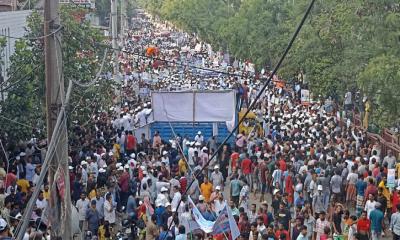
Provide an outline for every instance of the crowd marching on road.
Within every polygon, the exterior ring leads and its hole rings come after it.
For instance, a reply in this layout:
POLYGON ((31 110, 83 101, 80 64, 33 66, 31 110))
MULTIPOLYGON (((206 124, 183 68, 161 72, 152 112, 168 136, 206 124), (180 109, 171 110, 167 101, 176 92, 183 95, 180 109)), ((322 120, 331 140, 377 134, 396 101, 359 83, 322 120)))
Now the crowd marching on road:
MULTIPOLYGON (((256 74, 252 63, 227 60, 227 56, 212 50, 211 46, 200 42, 196 36, 180 32, 169 25, 142 16, 136 19, 140 27, 129 31, 123 49, 119 55, 121 73, 123 84, 120 99, 107 111, 98 110, 90 127, 83 127, 75 123, 72 130, 69 155, 71 196, 79 219, 79 227, 87 239, 118 239, 117 235, 127 233, 131 239, 233 239, 233 230, 215 234, 205 232, 195 216, 194 211, 199 211, 204 219, 212 222, 217 220, 227 204, 239 230, 239 239, 260 240, 365 240, 393 236, 394 240, 400 239, 400 187, 396 186, 400 174, 400 163, 391 151, 384 153, 379 144, 369 141, 365 132, 342 121, 331 107, 319 102, 304 104, 300 101, 301 80, 290 87, 276 77, 259 100, 256 95, 270 73, 264 70, 256 74), (172 139, 166 139, 157 132, 152 136, 135 136, 136 129, 152 121, 152 105, 147 92, 162 90, 172 91, 184 89, 217 90, 235 89, 238 109, 247 108, 255 100, 255 113, 264 131, 237 134, 231 144, 227 144, 210 160, 219 147, 216 138, 205 139, 201 131, 195 136, 176 136, 172 139), (134 85, 149 91, 135 95, 134 85)), ((50 185, 36 186, 45 152, 45 143, 33 139, 27 143, 12 147, 3 141, 10 162, 3 161, 0 170, 0 205, 2 218, 0 222, 0 240, 12 234, 35 187, 43 189, 36 203, 25 239, 49 239, 47 214, 50 185)))

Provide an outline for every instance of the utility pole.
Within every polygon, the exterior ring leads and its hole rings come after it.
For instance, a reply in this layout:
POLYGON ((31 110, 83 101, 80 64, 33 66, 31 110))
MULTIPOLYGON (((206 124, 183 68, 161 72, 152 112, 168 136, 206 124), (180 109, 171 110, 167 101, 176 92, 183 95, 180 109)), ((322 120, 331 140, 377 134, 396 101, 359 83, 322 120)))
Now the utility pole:
MULTIPOLYGON (((59 0, 45 0, 44 7, 44 35, 47 36, 44 41, 46 97, 47 117, 47 137, 49 145, 54 130, 61 107, 65 99, 64 81, 62 71, 61 32, 59 9, 59 0)), ((56 147, 56 151, 50 161, 48 175, 50 191, 49 208, 49 221, 51 224, 51 239, 72 239, 71 232, 71 205, 68 166, 68 155, 67 151, 68 147, 66 121, 64 118, 59 131, 59 141, 55 141, 56 147), (64 195, 60 196, 57 188, 63 179, 63 185, 64 195), (61 176, 56 178, 56 173, 61 176)))
POLYGON ((126 25, 126 4, 125 0, 119 0, 121 1, 120 5, 121 11, 120 29, 120 39, 122 45, 124 41, 124 36, 126 25))
POLYGON ((114 81, 115 79, 115 78, 118 73, 118 50, 117 52, 118 47, 117 40, 118 40, 118 36, 117 32, 118 28, 117 23, 117 0, 111 0, 111 28, 112 38, 113 58, 113 71, 114 81))

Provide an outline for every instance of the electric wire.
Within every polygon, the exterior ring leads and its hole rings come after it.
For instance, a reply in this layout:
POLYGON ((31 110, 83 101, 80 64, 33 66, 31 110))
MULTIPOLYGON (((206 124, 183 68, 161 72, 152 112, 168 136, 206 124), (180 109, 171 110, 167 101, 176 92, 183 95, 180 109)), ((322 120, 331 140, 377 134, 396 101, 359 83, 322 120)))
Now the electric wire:
MULTIPOLYGON (((31 76, 31 72, 32 73, 40 67, 41 66, 37 66, 27 72, 24 76, 20 77, 20 79, 14 82, 11 82, 10 85, 6 86, 5 88, 1 89, 2 85, 0 88, 0 92, 4 92, 16 86, 22 82, 24 79, 25 81, 27 77, 31 76)), ((3 83, 8 83, 10 81, 11 77, 8 80, 3 83)))
MULTIPOLYGON (((215 152, 210 158, 208 162, 202 168, 196 176, 197 178, 202 171, 208 166, 211 161, 218 153, 226 143, 229 139, 237 130, 246 117, 255 106, 257 101, 263 94, 263 93, 267 88, 273 77, 276 73, 280 67, 287 55, 298 35, 307 18, 311 11, 316 0, 311 0, 311 1, 301 21, 297 27, 292 37, 280 59, 276 65, 270 76, 265 84, 262 88, 257 95, 255 99, 250 105, 243 116, 235 126, 231 132, 223 141, 219 146, 215 152)), ((194 182, 194 180, 192 180, 185 191, 183 195, 187 195, 188 190, 194 182)), ((178 203, 177 209, 181 205, 182 199, 178 203)), ((168 230, 172 226, 172 222, 168 227, 168 230)), ((174 218, 176 215, 176 212, 172 214, 174 218)), ((165 236, 160 240, 165 240, 166 236, 165 236)))
POLYGON ((34 127, 30 125, 16 121, 12 119, 5 117, 1 115, 0 114, 0 118, 1 118, 6 120, 17 124, 31 129, 39 130, 43 130, 45 129, 41 128, 34 127))
POLYGON ((9 36, 4 34, 0 34, 0 36, 13 39, 26 40, 38 40, 46 38, 53 35, 57 33, 63 29, 63 27, 61 24, 57 29, 50 33, 46 35, 44 35, 37 37, 23 37, 9 36))
POLYGON ((74 84, 78 85, 78 86, 86 88, 94 85, 97 81, 101 75, 102 73, 106 58, 107 58, 108 51, 107 47, 104 52, 103 58, 101 64, 101 65, 95 77, 91 82, 87 83, 81 83, 77 81, 73 80, 72 80, 74 84))

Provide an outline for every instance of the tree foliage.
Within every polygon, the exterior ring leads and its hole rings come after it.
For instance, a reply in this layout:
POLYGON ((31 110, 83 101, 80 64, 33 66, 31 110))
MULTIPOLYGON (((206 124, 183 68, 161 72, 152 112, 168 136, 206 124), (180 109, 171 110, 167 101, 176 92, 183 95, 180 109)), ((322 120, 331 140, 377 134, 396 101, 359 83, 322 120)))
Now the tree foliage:
MULTIPOLYGON (((305 72, 307 81, 314 95, 330 96, 340 100, 348 90, 360 90, 369 96, 373 104, 373 121, 381 127, 388 126, 400 120, 400 114, 396 105, 399 93, 395 94, 400 82, 398 75, 400 66, 396 60, 400 58, 400 5, 399 0, 323 0, 316 3, 298 38, 279 72, 284 78, 290 80, 301 70, 305 72)), ((271 68, 276 64, 307 7, 309 0, 283 1, 277 0, 139 0, 140 5, 152 13, 172 22, 182 29, 199 34, 200 38, 211 43, 224 51, 228 51, 235 57, 253 61, 259 70, 264 67, 271 68)))
MULTIPOLYGON (((15 54, 11 56, 11 66, 8 71, 10 78, 7 83, 7 98, 0 104, 2 116, 11 120, 0 119, 0 128, 3 133, 7 133, 9 140, 13 141, 24 140, 32 137, 32 133, 37 137, 44 137, 46 132, 45 95, 44 43, 42 38, 35 38, 43 35, 43 16, 38 12, 33 12, 28 19, 28 30, 25 39, 17 40, 15 54)), ((70 79, 83 83, 91 82, 97 72, 104 53, 104 48, 98 46, 103 39, 100 31, 92 27, 87 21, 79 22, 74 18, 75 12, 83 10, 77 7, 64 5, 61 9, 62 36, 60 40, 63 64, 61 68, 66 85, 70 79)), ((101 80, 95 86, 87 88, 74 87, 71 98, 69 113, 69 121, 86 122, 93 114, 94 105, 100 104, 106 107, 111 104, 112 86, 110 81, 101 80)), ((102 72, 111 69, 107 60, 102 72)))

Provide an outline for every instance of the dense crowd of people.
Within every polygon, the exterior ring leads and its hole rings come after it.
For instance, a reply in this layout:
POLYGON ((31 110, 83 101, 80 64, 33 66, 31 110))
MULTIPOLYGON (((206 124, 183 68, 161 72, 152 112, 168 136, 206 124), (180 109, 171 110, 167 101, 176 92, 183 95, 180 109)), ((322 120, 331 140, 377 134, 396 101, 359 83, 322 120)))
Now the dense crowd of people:
MULTIPOLYGON (((252 63, 229 60, 224 54, 213 52, 210 45, 201 43, 196 36, 180 32, 169 26, 143 16, 137 19, 141 26, 129 32, 124 48, 119 57, 124 83, 119 102, 107 111, 99 111, 89 128, 75 124, 72 130, 69 155, 69 172, 72 202, 76 208, 79 227, 86 239, 116 239, 118 234, 126 234, 133 239, 231 239, 230 231, 212 236, 202 231, 195 222, 191 210, 194 206, 189 203, 189 196, 206 220, 215 221, 225 205, 229 205, 240 231, 240 239, 259 240, 309 240, 344 239, 354 240, 379 239, 390 234, 396 240, 400 238, 400 188, 392 178, 400 178, 400 163, 391 151, 383 152, 380 144, 369 140, 365 131, 355 128, 339 117, 330 106, 317 102, 305 105, 300 102, 301 80, 289 87, 275 77, 261 98, 255 98, 269 72, 264 70, 256 74, 252 63), (238 111, 255 101, 255 112, 263 128, 263 134, 241 133, 219 150, 215 135, 207 139, 200 130, 196 136, 178 136, 168 140, 156 132, 153 136, 135 135, 135 129, 152 121, 151 104, 148 93, 157 90, 173 90, 194 89, 208 90, 231 89, 236 91, 238 111), (140 89, 148 89, 140 93, 131 90, 138 83, 140 89)), ((8 162, 3 160, 0 170, 0 239, 9 239, 20 219, 34 188, 42 187, 24 239, 41 239, 48 236, 47 231, 51 223, 47 219, 50 185, 36 186, 46 151, 44 143, 32 138, 31 142, 9 147, 5 141, 8 162)))

